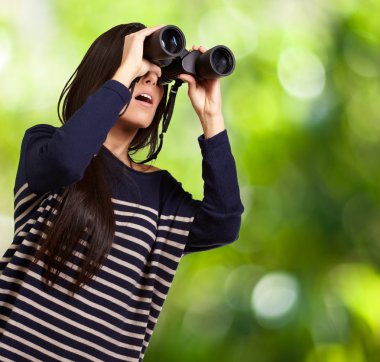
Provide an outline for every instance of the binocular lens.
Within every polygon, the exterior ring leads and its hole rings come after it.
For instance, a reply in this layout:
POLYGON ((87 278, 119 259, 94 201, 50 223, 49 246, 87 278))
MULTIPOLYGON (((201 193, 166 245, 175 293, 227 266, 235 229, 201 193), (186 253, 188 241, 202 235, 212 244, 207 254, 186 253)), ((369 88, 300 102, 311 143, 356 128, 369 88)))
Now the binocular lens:
POLYGON ((222 48, 217 48, 212 54, 211 60, 214 67, 217 71, 218 72, 222 75, 226 74, 230 72, 234 64, 234 59, 233 59, 231 54, 226 49, 222 48))
POLYGON ((162 44, 163 46, 168 52, 173 53, 178 53, 182 50, 183 46, 183 43, 182 38, 178 32, 176 30, 172 29, 167 29, 169 30, 164 31, 162 35, 162 44))

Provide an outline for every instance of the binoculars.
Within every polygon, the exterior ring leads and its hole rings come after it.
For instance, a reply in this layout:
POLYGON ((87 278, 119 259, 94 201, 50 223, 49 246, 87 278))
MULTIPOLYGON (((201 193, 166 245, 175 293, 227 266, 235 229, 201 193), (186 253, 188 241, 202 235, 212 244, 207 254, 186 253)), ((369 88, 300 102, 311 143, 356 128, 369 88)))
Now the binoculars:
POLYGON ((173 25, 169 25, 161 28, 147 37, 144 42, 143 57, 161 67, 161 76, 158 80, 159 85, 167 84, 176 79, 178 75, 184 73, 192 75, 198 80, 219 78, 231 74, 235 67, 235 59, 233 54, 229 48, 220 44, 202 53, 197 50, 187 51, 185 48, 186 41, 183 32, 177 27, 173 25))

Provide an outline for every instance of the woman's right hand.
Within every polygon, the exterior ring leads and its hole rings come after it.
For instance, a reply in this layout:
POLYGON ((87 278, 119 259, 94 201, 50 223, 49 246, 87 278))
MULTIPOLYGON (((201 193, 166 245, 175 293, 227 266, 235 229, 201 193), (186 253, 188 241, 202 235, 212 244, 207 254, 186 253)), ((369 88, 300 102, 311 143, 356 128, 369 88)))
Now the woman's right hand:
POLYGON ((143 76, 150 71, 155 72, 159 78, 161 75, 161 68, 154 64, 143 58, 143 47, 145 38, 166 25, 160 25, 158 26, 145 28, 133 33, 126 35, 124 39, 124 44, 121 64, 113 76, 112 79, 119 81, 129 88, 133 80, 137 77, 143 76))

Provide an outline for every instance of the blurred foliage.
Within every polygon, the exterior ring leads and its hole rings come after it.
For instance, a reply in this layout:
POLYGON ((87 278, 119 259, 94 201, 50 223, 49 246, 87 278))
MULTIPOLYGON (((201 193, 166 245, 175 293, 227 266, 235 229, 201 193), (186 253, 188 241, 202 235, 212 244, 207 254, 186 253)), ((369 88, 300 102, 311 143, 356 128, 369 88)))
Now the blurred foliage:
MULTIPOLYGON (((229 46, 235 53, 237 64, 234 74, 222 80, 223 104, 226 124, 237 166, 245 212, 239 240, 226 247, 184 257, 181 263, 147 351, 145 361, 220 362, 256 361, 261 362, 371 362, 380 360, 380 259, 379 162, 380 118, 378 109, 380 65, 380 2, 376 0, 303 1, 299 0, 171 1, 109 2, 104 0, 28 1, 0 1, 0 162, 2 174, 0 181, 0 241, 4 250, 12 240, 13 188, 22 138, 26 128, 38 123, 60 125, 56 112, 59 94, 94 39, 103 32, 117 24, 138 21, 150 26, 161 24, 175 24, 185 32, 188 48, 195 43, 209 48, 220 43, 229 46)), ((180 90, 173 119, 165 138, 164 147, 155 165, 169 170, 195 198, 202 199, 201 156, 196 139, 202 129, 187 97, 185 84, 180 90)))

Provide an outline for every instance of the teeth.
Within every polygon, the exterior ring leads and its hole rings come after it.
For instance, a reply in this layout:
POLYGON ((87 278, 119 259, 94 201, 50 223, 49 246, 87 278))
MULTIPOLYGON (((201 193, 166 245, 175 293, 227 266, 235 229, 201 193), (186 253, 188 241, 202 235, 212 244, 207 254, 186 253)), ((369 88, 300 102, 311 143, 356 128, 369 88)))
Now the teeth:
POLYGON ((148 94, 143 93, 139 95, 142 96, 143 96, 151 100, 152 100, 152 97, 148 94))

